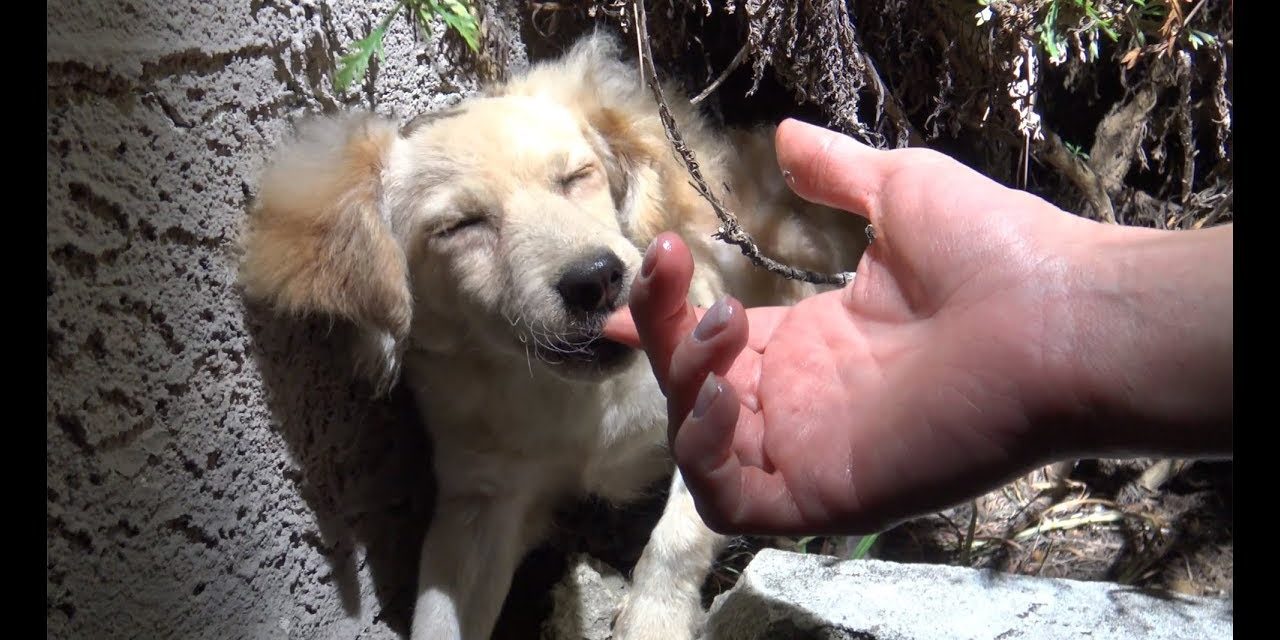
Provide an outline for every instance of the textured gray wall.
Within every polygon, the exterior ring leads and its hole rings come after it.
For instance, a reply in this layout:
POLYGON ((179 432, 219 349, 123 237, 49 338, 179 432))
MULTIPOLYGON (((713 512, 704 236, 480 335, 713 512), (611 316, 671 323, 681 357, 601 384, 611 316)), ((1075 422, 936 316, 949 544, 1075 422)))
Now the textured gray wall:
MULTIPOLYGON (((394 638, 407 622, 418 544, 430 507, 428 446, 420 428, 390 405, 368 402, 328 347, 329 327, 321 322, 283 322, 244 306, 235 284, 237 238, 264 159, 300 114, 358 105, 406 118, 434 105, 454 101, 476 87, 472 66, 451 39, 420 42, 405 19, 396 21, 386 40, 387 62, 345 101, 332 95, 328 73, 337 48, 364 35, 391 2, 185 1, 138 0, 85 3, 58 0, 47 4, 47 492, 47 624, 50 638, 394 638)), ((520 62, 519 38, 505 32, 511 56, 520 62)))

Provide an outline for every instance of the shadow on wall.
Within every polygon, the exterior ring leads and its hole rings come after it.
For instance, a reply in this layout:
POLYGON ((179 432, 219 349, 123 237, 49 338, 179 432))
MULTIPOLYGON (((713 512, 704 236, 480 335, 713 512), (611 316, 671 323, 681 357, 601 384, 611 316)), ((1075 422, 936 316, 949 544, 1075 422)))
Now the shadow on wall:
POLYGON ((285 442, 297 467, 285 471, 315 516, 320 532, 292 532, 293 544, 312 544, 329 563, 332 583, 348 616, 356 616, 362 607, 357 550, 363 548, 379 610, 373 617, 401 634, 408 634, 416 585, 418 558, 432 509, 434 494, 429 440, 409 394, 398 387, 389 400, 372 400, 370 387, 355 377, 344 354, 345 327, 321 319, 299 320, 283 317, 253 304, 246 305, 246 326, 252 341, 251 351, 261 373, 274 426, 285 442), (307 382, 328 377, 335 382, 321 390, 307 382), (333 394, 331 389, 347 389, 346 395, 333 394))
MULTIPOLYGON (((373 400, 370 387, 353 375, 344 351, 346 326, 321 319, 290 319, 253 304, 246 304, 245 325, 252 342, 251 353, 261 373, 274 429, 279 433, 297 467, 284 471, 312 512, 320 531, 289 531, 294 546, 311 545, 328 561, 332 585, 349 617, 359 615, 362 603, 357 550, 363 548, 378 610, 373 618, 407 638, 411 625, 421 547, 433 510, 435 491, 430 440, 410 393, 398 385, 389 399, 373 400), (319 389, 311 382, 328 377, 333 381, 319 389), (332 393, 332 389, 346 389, 345 396, 332 393)), ((535 640, 552 607, 551 590, 567 569, 567 550, 586 549, 628 570, 634 564, 646 536, 661 512, 661 493, 645 503, 648 512, 638 525, 626 519, 628 513, 597 503, 570 506, 551 539, 531 551, 518 568, 493 635, 496 640, 535 640), (615 534, 598 541, 586 532, 603 530, 615 534)))
MULTIPOLYGON (((432 513, 435 494, 430 440, 410 393, 400 384, 388 399, 372 400, 370 387, 353 375, 344 351, 346 326, 321 319, 290 319, 254 304, 246 304, 246 327, 253 343, 251 351, 262 376, 274 428, 280 434, 298 468, 285 471, 314 515, 320 532, 291 532, 293 545, 311 544, 329 563, 332 584, 348 616, 357 616, 362 605, 357 549, 363 548, 379 609, 373 618, 406 637, 410 631, 421 547, 432 513), (308 382, 324 377, 328 371, 334 381, 321 390, 308 382), (346 394, 339 397, 327 390, 346 388, 346 394)), ((566 570, 566 553, 556 541, 549 541, 530 552, 518 569, 492 637, 503 640, 538 639, 541 625, 551 611, 551 588, 566 570)))

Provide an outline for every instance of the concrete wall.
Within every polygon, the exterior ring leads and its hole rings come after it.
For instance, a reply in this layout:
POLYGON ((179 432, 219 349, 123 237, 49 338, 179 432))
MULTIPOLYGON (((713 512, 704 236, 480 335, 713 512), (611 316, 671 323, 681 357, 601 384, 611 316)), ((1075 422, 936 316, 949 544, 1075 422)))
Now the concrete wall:
MULTIPOLYGON (((455 101, 476 87, 472 67, 453 39, 418 41, 406 19, 397 19, 386 40, 387 63, 345 100, 333 95, 328 77, 337 49, 365 34, 392 2, 124 0, 89 3, 56 0, 47 4, 47 621, 49 638, 387 638, 405 630, 419 544, 430 507, 429 449, 423 432, 392 405, 368 402, 331 350, 329 326, 322 322, 284 322, 245 307, 234 284, 239 230, 268 150, 288 132, 291 119, 308 112, 360 106, 406 118, 434 105, 455 101)), ((507 43, 511 63, 523 61, 518 34, 495 28, 492 37, 507 43)))

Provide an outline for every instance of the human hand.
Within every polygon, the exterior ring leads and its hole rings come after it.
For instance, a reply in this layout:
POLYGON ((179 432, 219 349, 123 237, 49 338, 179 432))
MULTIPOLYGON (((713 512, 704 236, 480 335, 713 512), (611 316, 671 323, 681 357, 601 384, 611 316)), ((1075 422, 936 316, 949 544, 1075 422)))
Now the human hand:
POLYGON ((1064 309, 1071 294, 1073 272, 1063 250, 1090 225, 1031 195, 1002 187, 942 154, 922 149, 878 151, 819 128, 788 120, 777 131, 779 163, 793 189, 803 198, 865 216, 877 235, 858 267, 856 280, 842 290, 819 294, 792 307, 745 309, 731 298, 704 312, 686 303, 693 266, 688 248, 672 233, 656 238, 632 289, 630 308, 611 319, 605 335, 644 348, 668 399, 672 450, 705 521, 716 530, 761 533, 867 533, 965 499, 1046 459, 1059 444, 1052 435, 1032 433, 1032 426, 1073 410, 1073 398, 1054 392, 1069 355, 1048 336, 1069 335, 1064 309))

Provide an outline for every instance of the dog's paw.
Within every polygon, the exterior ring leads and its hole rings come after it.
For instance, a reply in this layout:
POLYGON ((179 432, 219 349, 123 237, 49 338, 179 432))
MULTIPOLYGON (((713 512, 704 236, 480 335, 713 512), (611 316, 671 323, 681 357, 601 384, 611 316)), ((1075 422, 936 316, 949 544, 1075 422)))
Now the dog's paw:
POLYGON ((614 622, 612 640, 693 640, 706 618, 698 597, 689 597, 676 593, 641 593, 633 591, 627 594, 620 607, 614 622))

